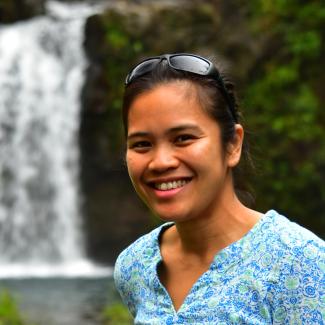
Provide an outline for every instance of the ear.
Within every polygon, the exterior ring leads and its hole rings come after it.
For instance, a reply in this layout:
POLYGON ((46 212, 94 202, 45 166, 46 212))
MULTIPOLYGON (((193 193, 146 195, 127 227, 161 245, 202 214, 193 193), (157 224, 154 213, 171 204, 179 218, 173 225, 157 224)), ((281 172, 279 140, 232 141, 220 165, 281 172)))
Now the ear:
POLYGON ((241 155, 244 136, 244 130, 242 126, 243 125, 237 124, 235 126, 235 134, 233 140, 228 144, 227 153, 227 163, 228 167, 234 167, 239 163, 241 155))

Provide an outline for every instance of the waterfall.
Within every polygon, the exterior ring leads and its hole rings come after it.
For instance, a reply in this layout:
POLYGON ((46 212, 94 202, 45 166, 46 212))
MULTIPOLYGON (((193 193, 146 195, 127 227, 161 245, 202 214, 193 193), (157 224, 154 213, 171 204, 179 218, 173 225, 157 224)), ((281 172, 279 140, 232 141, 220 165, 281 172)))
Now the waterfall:
POLYGON ((84 258, 81 218, 80 214, 78 137, 80 106, 80 93, 83 83, 86 64, 82 47, 84 22, 95 9, 84 4, 67 5, 51 1, 48 5, 48 15, 6 26, 0 26, 0 277, 8 276, 88 273, 94 266, 84 258))

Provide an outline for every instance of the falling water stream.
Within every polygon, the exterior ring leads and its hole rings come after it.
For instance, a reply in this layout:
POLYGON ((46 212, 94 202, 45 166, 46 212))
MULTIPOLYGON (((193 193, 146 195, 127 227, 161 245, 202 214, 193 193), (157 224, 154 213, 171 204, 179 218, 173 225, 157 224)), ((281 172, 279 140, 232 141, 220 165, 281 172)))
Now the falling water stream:
POLYGON ((63 5, 55 2, 48 2, 49 15, 31 20, 0 28, 0 222, 0 276, 31 275, 66 272, 78 273, 94 271, 84 258, 80 219, 78 184, 78 155, 77 136, 79 125, 80 103, 80 92, 83 82, 83 74, 86 64, 82 48, 84 22, 93 9, 84 5, 74 6, 63 5))
MULTIPOLYGON (((64 4, 51 1, 47 3, 47 15, 6 26, 0 26, 0 278, 10 282, 13 289, 24 279, 33 279, 32 289, 45 290, 46 284, 41 285, 36 279, 41 277, 43 282, 47 278, 104 277, 110 275, 110 269, 96 266, 84 257, 78 179, 78 161, 79 157, 77 141, 80 109, 80 91, 83 84, 83 73, 87 64, 82 50, 83 28, 86 19, 96 8, 83 4, 64 4)), ((62 320, 56 324, 65 324, 62 320)))

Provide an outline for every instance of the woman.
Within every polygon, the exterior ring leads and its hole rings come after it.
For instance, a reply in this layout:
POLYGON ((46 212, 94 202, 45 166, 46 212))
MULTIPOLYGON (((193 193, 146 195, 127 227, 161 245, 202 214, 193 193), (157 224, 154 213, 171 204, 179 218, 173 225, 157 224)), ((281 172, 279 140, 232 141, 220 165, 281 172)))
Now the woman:
POLYGON ((223 78, 213 64, 203 57, 185 53, 149 58, 138 64, 127 76, 123 110, 124 124, 127 141, 126 160, 129 174, 137 193, 153 212, 166 223, 139 239, 120 254, 116 264, 114 276, 117 288, 133 316, 136 324, 324 324, 325 319, 324 260, 325 243, 311 233, 272 210, 264 214, 251 210, 240 201, 236 193, 236 180, 234 171, 245 151, 243 127, 239 123, 239 113, 232 85, 223 78))

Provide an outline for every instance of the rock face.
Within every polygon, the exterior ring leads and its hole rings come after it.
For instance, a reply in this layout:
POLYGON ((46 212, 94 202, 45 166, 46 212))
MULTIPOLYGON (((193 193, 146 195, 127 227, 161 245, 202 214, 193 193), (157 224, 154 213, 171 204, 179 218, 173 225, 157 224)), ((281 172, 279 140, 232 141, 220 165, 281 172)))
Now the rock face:
POLYGON ((2 0, 0 3, 0 23, 11 23, 22 20, 30 18, 42 14, 44 14, 45 10, 45 0, 2 0))
POLYGON ((110 99, 109 82, 106 69, 107 61, 109 57, 109 49, 106 40, 106 32, 104 22, 101 15, 94 15, 88 19, 85 30, 85 50, 89 61, 84 88, 82 92, 82 108, 80 134, 81 162, 81 180, 84 199, 83 214, 85 218, 87 249, 89 256, 97 261, 113 263, 119 251, 130 241, 135 238, 142 232, 148 223, 147 212, 134 194, 123 163, 123 152, 122 145, 117 146, 121 141, 117 140, 116 128, 121 124, 116 111, 112 111, 110 99))
MULTIPOLYGON (((31 18, 35 16, 41 15, 45 13, 45 5, 48 0, 0 0, 0 24, 7 24, 31 18)), ((92 4, 97 4, 101 2, 104 3, 108 0, 84 0, 86 2, 92 4)), ((70 3, 83 1, 83 0, 56 0, 56 1, 70 3)))

